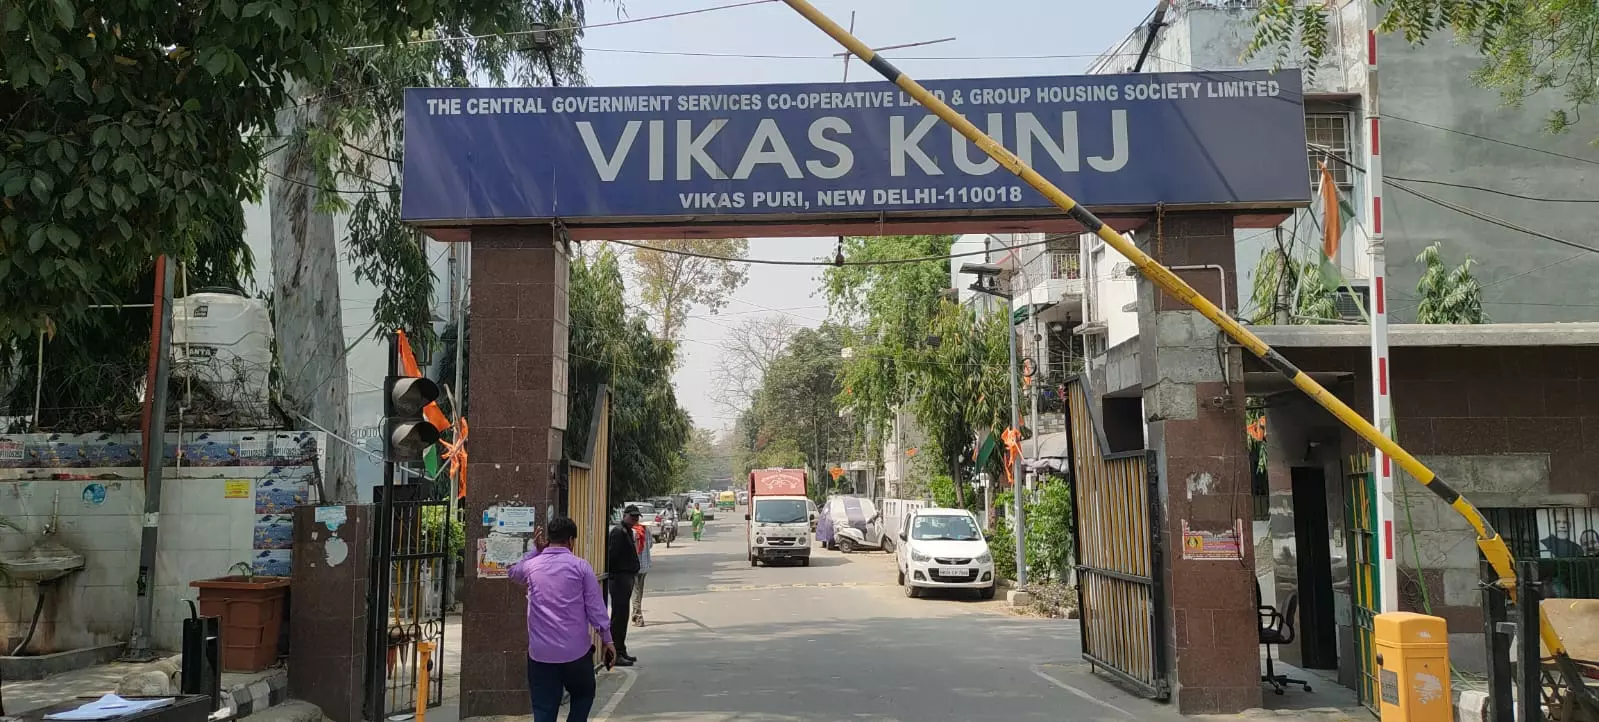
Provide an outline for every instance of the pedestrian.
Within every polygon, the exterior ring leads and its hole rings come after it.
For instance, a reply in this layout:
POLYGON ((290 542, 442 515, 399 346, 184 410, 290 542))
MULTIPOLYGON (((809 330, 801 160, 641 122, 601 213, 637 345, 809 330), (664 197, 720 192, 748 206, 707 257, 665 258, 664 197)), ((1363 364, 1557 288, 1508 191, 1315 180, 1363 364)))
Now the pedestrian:
POLYGON ((637 659, 628 653, 626 640, 631 602, 640 564, 640 558, 634 528, 639 525, 640 511, 635 505, 628 505, 624 510, 621 520, 607 533, 607 587, 610 606, 611 630, 617 652, 617 665, 630 667, 637 659))
POLYGON ((699 503, 695 503, 691 516, 692 531, 694 539, 697 541, 701 540, 705 524, 704 513, 699 503))
POLYGON ((534 532, 534 549, 509 568, 509 577, 527 588, 528 680, 534 722, 555 722, 564 692, 570 699, 568 722, 586 722, 596 696, 591 629, 598 630, 603 641, 603 660, 608 666, 616 662, 617 649, 612 644, 611 626, 592 565, 571 551, 578 531, 574 520, 560 516, 550 520, 546 528, 534 532))
POLYGON ((632 602, 633 613, 632 618, 632 623, 641 628, 645 626, 642 604, 647 575, 651 566, 651 555, 653 544, 653 537, 643 525, 635 525, 634 530, 638 539, 639 551, 639 569, 633 591, 632 602))

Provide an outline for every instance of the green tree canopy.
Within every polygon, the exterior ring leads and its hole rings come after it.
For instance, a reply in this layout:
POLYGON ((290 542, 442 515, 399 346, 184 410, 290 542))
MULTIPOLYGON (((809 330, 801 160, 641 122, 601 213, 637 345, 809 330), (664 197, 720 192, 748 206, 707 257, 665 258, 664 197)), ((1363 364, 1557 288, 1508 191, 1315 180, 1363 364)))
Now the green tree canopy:
MULTIPOLYGON (((1374 0, 1383 17, 1379 31, 1399 34, 1417 45, 1446 34, 1477 47, 1483 61, 1472 77, 1481 85, 1498 90, 1506 102, 1514 106, 1539 93, 1551 91, 1563 94, 1564 106, 1551 112, 1545 124, 1553 132, 1565 131, 1580 118, 1583 110, 1599 98, 1599 5, 1588 0, 1374 0)), ((1273 52, 1279 61, 1297 65, 1312 73, 1329 51, 1329 15, 1339 4, 1296 0, 1263 0, 1255 15, 1256 33, 1247 53, 1273 52)))
MULTIPOLYGON (((911 397, 908 361, 920 354, 932 332, 932 323, 950 281, 947 261, 878 265, 849 265, 825 269, 823 276, 825 295, 832 315, 856 330, 851 340, 852 356, 843 365, 841 406, 851 410, 850 419, 858 432, 887 428, 894 411, 911 397)), ((842 245, 847 261, 876 261, 946 255, 954 239, 947 235, 922 235, 918 236, 848 237, 842 245)), ((880 440, 873 434, 866 435, 874 456, 880 452, 880 440)))
POLYGON ((618 500, 660 495, 671 491, 686 467, 685 450, 693 429, 689 416, 677 402, 670 378, 675 359, 671 344, 654 336, 641 316, 627 313, 622 272, 616 254, 605 248, 590 256, 574 257, 570 277, 569 420, 564 442, 567 456, 580 459, 585 455, 595 392, 602 383, 613 391, 610 449, 610 497, 618 500))
POLYGON ((259 197, 259 162, 273 147, 276 114, 289 103, 289 77, 321 81, 332 78, 352 37, 386 47, 439 24, 450 25, 505 4, 502 0, 422 1, 396 4, 346 3, 329 0, 208 0, 190 3, 92 2, 85 0, 0 0, 0 110, 8 120, 0 133, 0 280, 0 339, 21 339, 83 315, 90 304, 130 302, 113 292, 130 290, 155 256, 166 253, 233 277, 250 266, 241 244, 243 202, 259 197))
POLYGON ((791 449, 798 451, 806 465, 821 476, 830 465, 850 460, 859 447, 850 429, 843 425, 836 400, 841 392, 840 375, 843 362, 841 354, 849 334, 849 330, 831 322, 814 329, 802 328, 792 334, 782 355, 774 361, 765 376, 762 391, 756 406, 767 442, 769 461, 781 460, 792 463, 791 449))

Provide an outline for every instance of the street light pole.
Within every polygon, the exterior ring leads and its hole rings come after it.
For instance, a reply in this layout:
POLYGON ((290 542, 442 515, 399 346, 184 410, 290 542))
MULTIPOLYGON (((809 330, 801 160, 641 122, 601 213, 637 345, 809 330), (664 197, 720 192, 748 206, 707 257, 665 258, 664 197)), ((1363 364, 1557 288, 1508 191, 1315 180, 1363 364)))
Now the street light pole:
MULTIPOLYGON (((1006 302, 1006 317, 1005 322, 1008 341, 1009 361, 1008 369, 1011 407, 1010 412, 1010 422, 1019 434, 1021 426, 1016 341, 1014 319, 1014 295, 998 289, 996 281, 1001 269, 995 264, 974 264, 968 263, 961 266, 960 273, 976 275, 977 281, 969 287, 973 291, 1002 299, 1006 302)), ((1012 471, 1014 506, 1013 532, 1015 540, 1016 582, 1018 586, 1025 585, 1027 580, 1025 557, 1025 522, 1022 454, 1016 453, 1012 460, 1012 471)))
POLYGON ((553 30, 543 23, 533 23, 530 28, 530 33, 533 45, 523 50, 531 50, 539 53, 544 61, 549 77, 551 87, 560 87, 553 58, 554 39, 551 34, 553 30))
MULTIPOLYGON (((1025 538, 1023 462, 1021 453, 1014 453, 1012 461, 1013 470, 1014 524, 1016 567, 1016 582, 1019 587, 1028 583, 1025 560, 1025 538)), ((1008 371, 1010 394, 1011 422, 1020 434, 1021 423, 1019 403, 1017 347, 1014 323, 1014 302, 1012 298, 1006 297, 1006 331, 1009 349, 1009 367, 1008 371)))

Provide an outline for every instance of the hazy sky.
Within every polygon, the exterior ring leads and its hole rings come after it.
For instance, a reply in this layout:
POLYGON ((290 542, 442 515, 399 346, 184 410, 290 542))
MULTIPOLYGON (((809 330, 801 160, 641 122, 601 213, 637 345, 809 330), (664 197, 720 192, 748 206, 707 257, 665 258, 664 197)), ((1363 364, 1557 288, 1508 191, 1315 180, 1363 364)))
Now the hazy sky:
MULTIPOLYGON (((951 38, 955 40, 925 47, 884 52, 901 69, 917 79, 1079 74, 1094 57, 1117 43, 1147 16, 1156 0, 1008 0, 986 3, 952 0, 812 0, 821 9, 846 26, 854 10, 856 34, 873 47, 951 38), (1024 56, 1070 56, 1045 59, 1020 59, 1024 56)), ((771 3, 663 20, 590 29, 582 44, 592 86, 819 82, 840 80, 844 65, 835 43, 780 3, 771 3), (673 53, 702 53, 807 56, 803 58, 708 57, 673 53)), ((779 310, 800 325, 815 326, 827 313, 818 293, 815 268, 751 266, 748 281, 719 316, 697 309, 687 326, 682 365, 675 377, 680 402, 700 426, 721 430, 733 423, 713 401, 715 361, 731 323, 779 310)), ((750 239, 751 257, 810 259, 832 255, 832 238, 750 239)), ((724 4, 713 0, 656 0, 626 3, 629 17, 651 16, 724 4)), ((589 23, 617 20, 616 6, 590 1, 589 23)), ((850 67, 850 82, 885 83, 856 60, 850 67)))

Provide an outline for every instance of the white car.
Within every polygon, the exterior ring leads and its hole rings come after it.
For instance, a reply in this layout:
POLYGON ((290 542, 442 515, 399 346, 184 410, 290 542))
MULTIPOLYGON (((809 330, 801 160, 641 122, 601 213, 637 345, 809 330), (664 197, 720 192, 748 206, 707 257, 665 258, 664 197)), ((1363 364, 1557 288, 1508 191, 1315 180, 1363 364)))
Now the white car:
POLYGON ((976 518, 969 512, 961 509, 923 508, 910 512, 901 528, 897 548, 898 579, 908 597, 920 597, 923 589, 977 589, 983 599, 992 599, 997 591, 993 559, 976 518))

